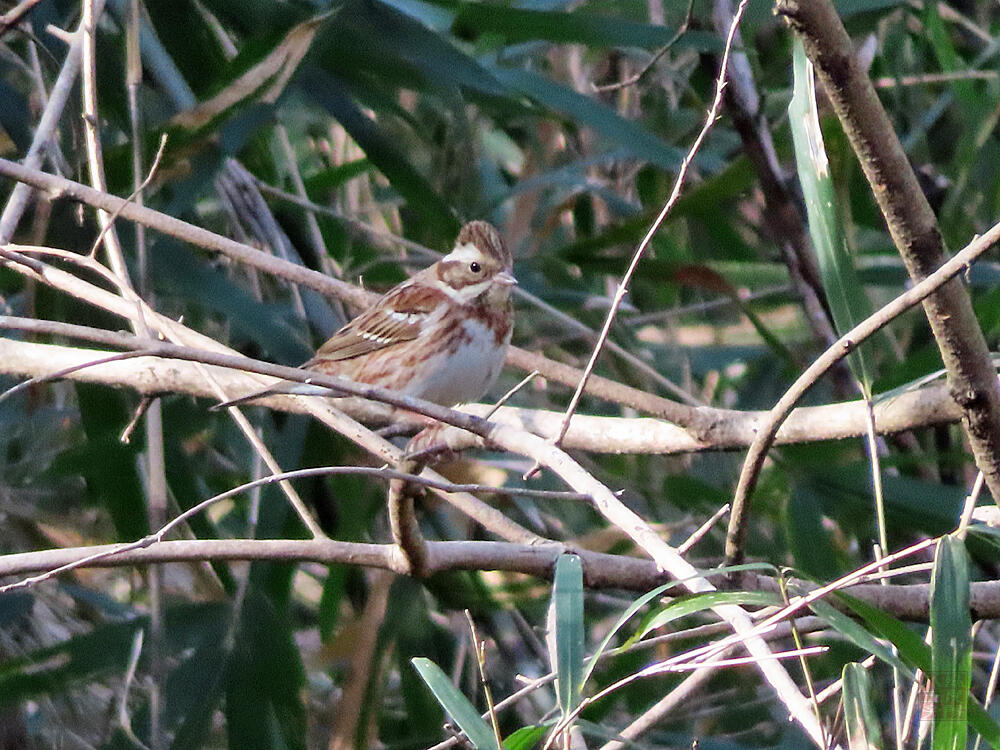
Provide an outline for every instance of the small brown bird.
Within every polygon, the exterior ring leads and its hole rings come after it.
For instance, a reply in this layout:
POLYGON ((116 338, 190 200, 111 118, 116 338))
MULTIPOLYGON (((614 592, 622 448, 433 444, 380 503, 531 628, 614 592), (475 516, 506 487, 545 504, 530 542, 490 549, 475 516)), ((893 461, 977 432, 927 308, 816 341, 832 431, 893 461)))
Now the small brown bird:
MULTIPOLYGON (((512 273, 512 257, 494 226, 484 221, 473 221, 463 226, 452 251, 430 267, 388 291, 374 305, 333 334, 301 368, 347 378, 358 383, 375 385, 448 406, 480 399, 493 384, 502 368, 513 327, 513 312, 509 291, 517 282, 512 273)), ((213 408, 218 409, 273 394, 331 395, 328 389, 288 381, 213 408)))

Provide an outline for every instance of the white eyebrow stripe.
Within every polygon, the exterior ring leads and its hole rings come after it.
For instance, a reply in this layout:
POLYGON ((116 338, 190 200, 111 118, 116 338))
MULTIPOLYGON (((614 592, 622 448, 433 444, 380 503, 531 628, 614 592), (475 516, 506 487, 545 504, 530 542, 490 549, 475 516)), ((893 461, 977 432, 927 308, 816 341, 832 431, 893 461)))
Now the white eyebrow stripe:
POLYGON ((470 261, 483 259, 483 253, 474 243, 465 243, 456 247, 442 260, 455 261, 470 261))

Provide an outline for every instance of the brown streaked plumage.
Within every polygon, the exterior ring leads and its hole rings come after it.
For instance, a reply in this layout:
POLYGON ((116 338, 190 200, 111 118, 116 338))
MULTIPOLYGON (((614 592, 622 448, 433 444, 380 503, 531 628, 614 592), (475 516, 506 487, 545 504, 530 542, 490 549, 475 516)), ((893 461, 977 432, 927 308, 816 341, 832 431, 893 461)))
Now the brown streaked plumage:
MULTIPOLYGON (((474 221, 462 226, 453 250, 441 260, 388 291, 375 304, 332 335, 302 367, 322 373, 344 377, 359 383, 376 385, 449 406, 483 397, 500 372, 512 331, 511 285, 517 283, 511 272, 513 259, 495 228, 485 221, 474 221)), ((330 395, 314 386, 286 382, 216 407, 221 408, 277 393, 330 395)))

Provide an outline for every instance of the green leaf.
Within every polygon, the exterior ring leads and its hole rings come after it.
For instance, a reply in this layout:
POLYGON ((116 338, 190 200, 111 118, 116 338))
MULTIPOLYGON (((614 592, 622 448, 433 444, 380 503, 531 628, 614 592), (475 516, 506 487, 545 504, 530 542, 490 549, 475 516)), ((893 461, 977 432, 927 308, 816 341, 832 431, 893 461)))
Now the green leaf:
POLYGON ((0 666, 0 706, 10 706, 39 695, 56 696, 84 682, 113 674, 121 674, 126 668, 136 630, 142 627, 142 623, 130 621, 95 626, 90 632, 72 637, 53 646, 39 648, 17 657, 5 659, 0 666))
POLYGON ((838 564, 830 530, 825 526, 821 498, 805 483, 792 481, 790 494, 786 508, 786 525, 788 532, 789 547, 794 557, 796 567, 812 578, 821 579, 829 579, 837 576, 838 564))
MULTIPOLYGON (((843 593, 836 593, 838 598, 884 638, 892 642, 902 657, 928 675, 932 673, 932 648, 925 643, 920 636, 897 619, 867 603, 843 593)), ((996 750, 1000 750, 1000 727, 987 712, 971 695, 967 695, 966 706, 968 723, 977 733, 996 750)))
POLYGON ((323 107, 338 120, 370 160, 383 174, 399 194, 432 225, 441 236, 455 236, 460 224, 448 205, 436 192, 428 181, 414 169, 404 154, 373 120, 366 116, 350 98, 340 82, 316 67, 305 66, 297 79, 303 92, 323 107))
POLYGON ((287 614, 276 609, 271 598, 251 584, 244 605, 225 676, 225 710, 230 747, 269 747, 305 750, 306 719, 302 690, 305 680, 305 672, 287 614))
POLYGON ((647 603, 660 595, 665 591, 676 586, 675 581, 662 585, 644 594, 638 598, 628 607, 615 624, 605 636, 597 649, 587 662, 582 677, 582 684, 586 684, 601 656, 605 651, 614 636, 628 620, 629 620, 647 603))
POLYGON ((442 670, 432 661, 423 657, 416 657, 410 661, 444 709, 452 718, 477 750, 496 750, 496 738, 491 728, 482 718, 479 713, 469 701, 452 683, 442 670))
POLYGON ((616 111, 597 101, 556 83, 545 76, 526 70, 495 65, 490 68, 497 79, 543 106, 558 112, 591 128, 613 142, 625 148, 636 158, 654 163, 668 170, 676 169, 683 157, 683 152, 667 144, 641 126, 620 116, 616 111))
MULTIPOLYGON (((543 40, 561 43, 575 43, 598 47, 637 47, 654 48, 663 46, 674 38, 676 31, 664 26, 634 22, 620 17, 575 12, 537 10, 482 3, 468 3, 463 5, 456 17, 452 30, 455 35, 467 37, 489 33, 501 36, 510 44, 536 40, 543 40)), ((694 49, 705 52, 721 52, 722 44, 717 35, 705 32, 689 32, 677 40, 676 47, 694 49)))
POLYGON ((213 723, 222 695, 229 652, 220 648, 219 635, 214 638, 206 638, 200 646, 171 671, 168 677, 166 692, 168 718, 172 725, 176 724, 172 749, 203 747, 213 727, 213 723))
POLYGON ((859 623, 824 600, 816 600, 809 605, 811 610, 858 647, 897 669, 902 673, 912 678, 912 671, 894 652, 875 637, 859 623))
POLYGON ((867 671, 860 663, 850 663, 844 666, 842 674, 844 715, 850 750, 877 750, 882 747, 880 727, 873 708, 867 671))
POLYGON ((931 601, 930 616, 932 632, 932 679, 935 695, 935 713, 933 743, 934 750, 965 750, 967 737, 967 707, 971 681, 972 648, 968 562, 963 540, 950 535, 940 539, 936 548, 934 569, 931 580, 931 601))
POLYGON ((327 193, 356 177, 371 171, 372 165, 368 158, 360 158, 340 165, 329 167, 311 175, 303 180, 307 193, 314 198, 320 197, 325 200, 327 193))
POLYGON ((529 750, 535 746, 545 735, 549 728, 544 725, 533 725, 520 728, 508 736, 503 742, 505 750, 529 750))
POLYGON ((636 643, 652 631, 685 616, 718 606, 729 605, 748 606, 779 606, 783 603, 779 594, 763 591, 711 591, 677 598, 664 607, 652 613, 625 645, 636 643))
POLYGON ((572 712, 579 703, 582 684, 584 651, 583 586, 582 561, 577 555, 567 554, 559 557, 556 566, 552 598, 550 609, 554 614, 556 651, 555 656, 555 666, 558 701, 564 716, 572 712))
MULTIPOLYGON (((812 66, 806 56, 800 39, 796 37, 793 49, 794 88, 789 110, 789 119, 793 137, 796 165, 806 207, 810 237, 817 254, 824 289, 838 333, 844 334, 871 313, 871 306, 864 293, 850 254, 836 202, 836 198, 818 115, 812 66)), ((857 348, 849 357, 851 369, 867 397, 871 396, 872 373, 862 350, 857 348)))

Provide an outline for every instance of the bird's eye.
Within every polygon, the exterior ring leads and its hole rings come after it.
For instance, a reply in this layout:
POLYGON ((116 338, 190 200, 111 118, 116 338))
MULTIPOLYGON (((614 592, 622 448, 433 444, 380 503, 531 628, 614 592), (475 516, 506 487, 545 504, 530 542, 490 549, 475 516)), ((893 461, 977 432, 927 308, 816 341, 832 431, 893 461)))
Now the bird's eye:
POLYGON ((477 274, 481 272, 482 268, 480 263, 474 261, 470 263, 469 269, 472 273, 477 274))

